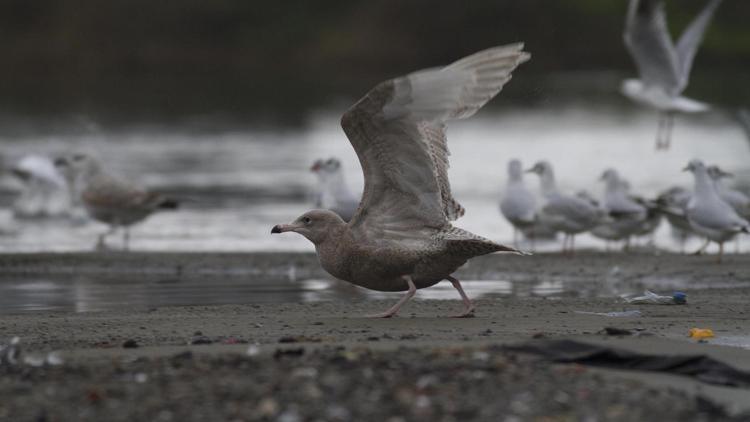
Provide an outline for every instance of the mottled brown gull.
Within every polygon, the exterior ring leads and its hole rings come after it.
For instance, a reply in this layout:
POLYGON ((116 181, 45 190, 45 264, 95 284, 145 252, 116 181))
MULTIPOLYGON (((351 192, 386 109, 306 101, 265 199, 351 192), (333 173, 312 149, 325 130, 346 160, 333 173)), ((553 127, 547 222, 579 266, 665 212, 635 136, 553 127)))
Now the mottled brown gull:
POLYGON ((105 248, 104 239, 107 235, 114 233, 118 228, 123 228, 123 241, 125 250, 129 248, 129 226, 143 220, 151 214, 161 209, 173 209, 177 208, 177 202, 154 192, 149 192, 128 182, 119 179, 106 172, 98 161, 92 157, 84 154, 75 154, 69 156, 56 159, 55 164, 71 183, 75 193, 80 199, 89 215, 94 219, 110 226, 110 230, 98 237, 97 248, 105 248))
POLYGON ((529 58, 521 43, 487 49, 462 59, 444 68, 423 70, 379 84, 347 111, 342 117, 342 126, 358 156, 364 173, 365 187, 359 209, 348 224, 333 212, 326 210, 310 210, 291 223, 274 226, 272 233, 292 231, 303 235, 314 244, 322 267, 335 277, 369 289, 384 291, 408 291, 398 303, 377 317, 392 317, 421 288, 429 287, 443 280, 449 280, 461 296, 466 308, 459 316, 473 315, 474 306, 452 273, 473 257, 499 251, 519 252, 512 248, 501 245, 453 226, 449 223, 464 214, 464 209, 452 196, 448 176, 448 152, 445 125, 448 120, 470 117, 501 90, 515 68, 529 58))

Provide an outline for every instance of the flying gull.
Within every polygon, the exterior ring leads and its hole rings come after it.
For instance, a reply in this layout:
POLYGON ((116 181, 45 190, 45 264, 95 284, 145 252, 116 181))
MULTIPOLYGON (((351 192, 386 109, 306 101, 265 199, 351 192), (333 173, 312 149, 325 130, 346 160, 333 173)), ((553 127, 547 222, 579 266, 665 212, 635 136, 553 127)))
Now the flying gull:
POLYGON ((156 193, 147 191, 115 177, 107 173, 98 161, 89 155, 81 154, 75 154, 56 159, 55 164, 69 180, 75 181, 76 189, 85 208, 90 216, 94 219, 110 226, 110 230, 98 237, 97 248, 105 248, 105 236, 112 234, 119 228, 123 228, 123 243, 126 250, 129 246, 129 230, 130 226, 143 220, 153 212, 164 209, 177 209, 177 202, 156 193))
POLYGON ((342 126, 361 162, 365 183, 362 201, 352 220, 347 224, 334 212, 327 210, 311 210, 290 223, 273 226, 272 233, 295 232, 304 236, 314 244, 322 267, 333 276, 365 288, 382 291, 408 291, 395 305, 376 317, 392 317, 421 288, 429 287, 443 280, 450 281, 462 298, 466 309, 458 316, 473 316, 474 306, 463 290, 459 281, 450 275, 470 258, 498 251, 520 252, 453 226, 451 222, 464 214, 464 209, 452 196, 448 176, 448 151, 445 128, 449 120, 468 118, 494 97, 511 78, 511 72, 529 57, 521 43, 491 48, 466 57, 446 67, 423 70, 380 83, 349 109, 342 117, 342 126))
POLYGON ((352 193, 347 184, 343 174, 341 161, 333 157, 326 160, 316 160, 310 170, 317 175, 318 181, 316 196, 315 206, 321 208, 333 211, 341 216, 343 220, 348 221, 352 218, 359 205, 359 199, 352 193))
POLYGON ((692 160, 684 170, 693 172, 695 183, 694 193, 688 205, 686 214, 691 227, 699 234, 703 236, 708 240, 713 241, 719 244, 719 254, 718 259, 721 263, 724 242, 731 239, 741 232, 750 233, 750 223, 737 214, 731 206, 721 199, 705 165, 700 160, 692 160))
POLYGON ((710 0, 701 12, 684 31, 675 46, 668 30, 663 0, 630 0, 626 18, 624 37, 625 44, 635 62, 640 79, 628 79, 624 81, 621 88, 623 95, 638 103, 658 110, 660 114, 656 142, 656 149, 669 149, 674 116, 675 112, 690 113, 703 112, 709 109, 709 105, 680 95, 687 87, 694 57, 713 14, 721 0, 710 0))

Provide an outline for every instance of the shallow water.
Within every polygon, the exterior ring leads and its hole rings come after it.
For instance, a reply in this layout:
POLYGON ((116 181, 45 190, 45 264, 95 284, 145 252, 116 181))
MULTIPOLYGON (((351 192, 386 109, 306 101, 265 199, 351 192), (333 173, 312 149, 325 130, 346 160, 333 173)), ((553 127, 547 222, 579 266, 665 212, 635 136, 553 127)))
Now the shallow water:
MULTIPOLYGON (((9 276, 0 277, 0 313, 48 311, 81 312, 168 306, 336 301, 341 302, 375 299, 396 300, 402 296, 402 292, 386 293, 372 291, 330 278, 296 278, 294 270, 283 276, 237 276, 230 275, 202 276, 108 275, 9 276)), ((548 276, 541 278, 518 275, 503 279, 467 279, 461 281, 466 293, 474 299, 499 297, 560 299, 569 298, 612 298, 612 310, 621 310, 629 306, 617 298, 626 295, 641 295, 644 290, 651 290, 665 294, 684 289, 687 285, 678 279, 649 278, 623 280, 616 277, 602 277, 588 278, 572 276, 548 276)), ((444 282, 427 289, 419 290, 415 299, 458 300, 459 296, 450 283, 444 282)), ((736 281, 723 284, 702 285, 690 283, 690 291, 698 292, 702 289, 732 289, 750 287, 750 281, 736 281)))
MULTIPOLYGON (((307 169, 316 157, 340 156, 353 190, 361 191, 362 181, 358 161, 339 126, 339 116, 333 112, 314 115, 303 130, 231 132, 211 135, 145 130, 120 132, 0 139, 0 152, 8 163, 26 153, 56 154, 73 151, 87 151, 96 154, 117 174, 124 175, 146 186, 187 199, 180 211, 155 215, 133 229, 132 248, 139 250, 212 251, 312 250, 312 245, 297 235, 270 236, 270 228, 276 223, 289 221, 310 207, 308 194, 315 180, 307 169)), ((500 217, 497 206, 506 178, 505 162, 518 157, 528 166, 538 159, 548 159, 554 164, 561 188, 571 192, 585 189, 599 196, 604 186, 596 181, 606 167, 615 167, 630 180, 634 192, 649 197, 674 184, 691 186, 691 175, 680 171, 690 159, 697 157, 741 174, 750 168, 750 146, 738 124, 717 113, 694 117, 677 117, 672 150, 658 153, 653 148, 657 119, 653 113, 632 113, 606 107, 574 107, 521 110, 486 110, 471 120, 453 123, 449 129, 449 144, 452 152, 450 176, 455 195, 468 212, 456 225, 498 241, 509 242, 512 238, 511 226, 500 217)), ((30 220, 5 222, 0 240, 0 251, 77 251, 91 249, 98 234, 106 230, 101 224, 30 220)), ((654 237, 657 247, 677 249, 665 222, 654 237)), ((577 246, 603 248, 603 242, 585 235, 577 238, 577 246)), ((18 187, 8 176, 0 180, 7 193, 18 187)), ((541 250, 553 250, 560 246, 556 242, 539 245, 541 250)), ((5 205, 10 205, 13 195, 3 195, 5 205)), ((538 181, 529 176, 527 182, 536 187, 538 181)), ((687 247, 698 247, 697 239, 687 247)))

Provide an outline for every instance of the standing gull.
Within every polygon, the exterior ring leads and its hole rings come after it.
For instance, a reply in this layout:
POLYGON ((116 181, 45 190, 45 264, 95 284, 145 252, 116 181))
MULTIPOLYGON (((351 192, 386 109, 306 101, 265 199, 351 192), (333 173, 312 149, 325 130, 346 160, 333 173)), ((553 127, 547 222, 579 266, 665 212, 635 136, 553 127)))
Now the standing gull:
POLYGON ((750 219, 750 196, 738 190, 730 188, 724 183, 723 179, 734 177, 732 173, 726 172, 716 165, 712 165, 707 169, 710 177, 714 180, 714 185, 719 197, 731 206, 737 214, 746 219, 750 219))
POLYGON ((695 54, 713 14, 721 0, 710 0, 701 12, 685 30, 675 46, 668 31, 663 0, 630 0, 626 20, 624 35, 625 44, 635 62, 640 79, 628 79, 624 81, 621 88, 623 95, 638 103, 658 110, 660 114, 656 142, 656 149, 669 149, 674 112, 688 113, 704 112, 710 108, 707 104, 681 96, 688 84, 690 72, 695 54))
POLYGON ((316 160, 310 170, 317 175, 318 181, 316 200, 315 206, 333 211, 341 216, 343 220, 348 221, 352 218, 358 207, 360 201, 350 190, 345 180, 340 160, 332 157, 327 160, 316 160))
POLYGON ((603 203, 603 207, 609 217, 608 221, 603 222, 590 231, 594 236, 609 241, 625 241, 624 249, 628 250, 630 246, 630 238, 642 231, 649 215, 647 208, 629 195, 629 185, 626 180, 620 178, 619 173, 613 169, 607 169, 602 175, 600 180, 605 182, 605 193, 603 203))
POLYGON ((86 154, 76 154, 66 157, 58 158, 55 162, 56 166, 65 174, 67 179, 74 181, 76 189, 85 208, 91 217, 110 226, 110 230, 98 237, 97 248, 105 248, 104 238, 108 235, 113 234, 119 227, 123 228, 123 241, 125 250, 129 248, 129 227, 133 224, 141 221, 154 212, 161 209, 177 209, 177 202, 153 192, 148 192, 127 182, 116 178, 106 172, 98 161, 86 154))
POLYGON ((448 176, 448 151, 445 131, 447 120, 469 118, 501 90, 515 68, 529 58, 521 43, 488 49, 464 58, 444 68, 422 70, 378 84, 342 116, 342 126, 358 156, 364 173, 365 185, 362 202, 349 224, 329 210, 308 211, 291 223, 274 226, 271 233, 295 232, 304 236, 314 244, 322 267, 335 277, 366 288, 382 291, 408 291, 397 304, 376 317, 391 317, 421 288, 429 287, 445 279, 451 282, 462 298, 466 309, 458 316, 472 316, 474 307, 459 281, 450 275, 472 257, 500 251, 519 252, 456 227, 449 222, 464 215, 464 209, 452 196, 448 176))
POLYGON ((523 171, 522 164, 518 159, 513 159, 508 164, 508 180, 506 189, 500 203, 500 210, 503 216, 510 222, 513 227, 513 238, 514 246, 518 248, 518 231, 522 232, 525 237, 529 238, 533 241, 539 234, 544 234, 551 231, 554 237, 554 231, 545 227, 538 219, 536 199, 534 195, 526 186, 523 179, 523 171))
POLYGON ((719 254, 718 259, 721 263, 724 242, 731 239, 741 232, 750 233, 750 223, 738 215, 731 206, 721 199, 705 165, 700 160, 692 160, 684 170, 693 172, 695 183, 694 193, 687 207, 687 215, 689 223, 694 230, 708 240, 713 241, 719 244, 719 254))
POLYGON ((577 196, 564 195, 558 191, 553 170, 551 164, 546 161, 539 161, 528 172, 536 173, 540 179, 541 190, 545 200, 540 212, 540 218, 542 223, 565 234, 563 241, 563 252, 574 252, 574 235, 590 230, 603 220, 603 212, 590 200, 577 196))

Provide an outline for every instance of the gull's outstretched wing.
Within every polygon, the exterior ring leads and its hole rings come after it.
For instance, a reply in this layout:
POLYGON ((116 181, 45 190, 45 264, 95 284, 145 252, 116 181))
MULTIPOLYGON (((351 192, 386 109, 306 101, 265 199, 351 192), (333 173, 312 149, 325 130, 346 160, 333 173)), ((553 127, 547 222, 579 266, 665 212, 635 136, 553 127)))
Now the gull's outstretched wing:
POLYGON ((677 94, 680 88, 679 65, 679 60, 667 27, 663 0, 630 0, 626 20, 624 36, 625 44, 636 64, 641 79, 646 86, 658 86, 673 94, 677 94))
POLYGON ((750 141, 750 110, 742 108, 737 111, 737 117, 747 136, 748 141, 750 141))
POLYGON ((716 9, 723 0, 711 0, 689 26, 685 29, 676 46, 679 63, 679 73, 681 84, 681 89, 687 86, 692 65, 697 49, 703 38, 704 33, 716 9))
POLYGON ((375 234, 380 238, 402 239, 413 237, 422 230, 440 229, 463 214, 463 209, 452 196, 448 179, 448 151, 445 130, 447 120, 467 118, 472 115, 497 94, 511 77, 511 72, 530 56, 522 50, 522 43, 486 49, 443 68, 420 71, 379 84, 347 111, 342 118, 342 126, 358 156, 364 173, 365 187, 360 207, 350 223, 355 232, 367 236, 375 234))

